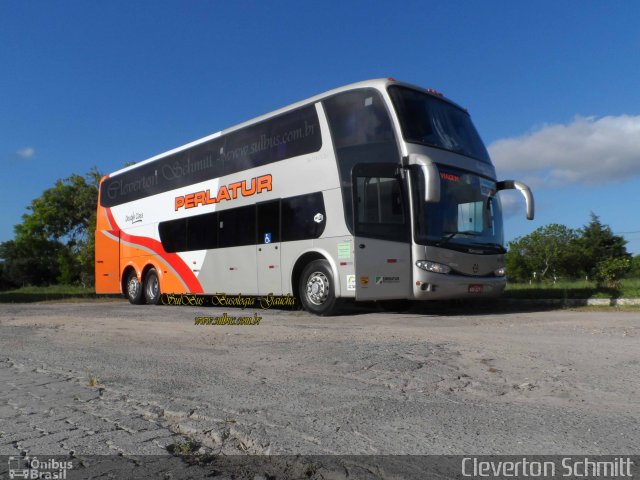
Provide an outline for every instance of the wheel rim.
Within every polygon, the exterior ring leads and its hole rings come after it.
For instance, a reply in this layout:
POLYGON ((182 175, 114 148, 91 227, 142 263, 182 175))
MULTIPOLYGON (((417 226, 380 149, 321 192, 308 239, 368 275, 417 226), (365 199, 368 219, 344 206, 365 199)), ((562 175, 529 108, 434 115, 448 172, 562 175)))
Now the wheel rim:
POLYGON ((134 298, 137 296, 139 289, 140 284, 135 276, 131 276, 127 284, 127 291, 130 298, 134 298))
POLYGON ((158 294, 159 289, 159 285, 158 278, 154 275, 147 280, 147 284, 146 288, 147 296, 149 300, 155 300, 158 294))
POLYGON ((327 276, 321 272, 315 272, 309 276, 306 285, 306 296, 311 303, 315 305, 322 305, 327 299, 329 295, 330 284, 327 276))

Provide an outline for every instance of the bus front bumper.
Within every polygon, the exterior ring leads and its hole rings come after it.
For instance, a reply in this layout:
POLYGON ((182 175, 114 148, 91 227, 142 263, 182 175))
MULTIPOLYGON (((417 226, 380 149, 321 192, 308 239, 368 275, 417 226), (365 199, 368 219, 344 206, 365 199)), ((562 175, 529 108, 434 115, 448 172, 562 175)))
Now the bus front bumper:
POLYGON ((506 285, 506 277, 478 277, 464 276, 452 274, 443 274, 421 271, 416 271, 414 276, 413 293, 415 300, 433 300, 479 298, 485 298, 496 297, 502 294, 506 285))

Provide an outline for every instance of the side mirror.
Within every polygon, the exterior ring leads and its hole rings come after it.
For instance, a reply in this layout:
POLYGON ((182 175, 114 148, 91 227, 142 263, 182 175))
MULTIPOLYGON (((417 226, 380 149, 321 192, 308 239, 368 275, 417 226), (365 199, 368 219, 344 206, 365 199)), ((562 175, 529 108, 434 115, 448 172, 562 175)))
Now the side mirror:
POLYGON ((516 189, 521 192, 525 199, 526 205, 526 218, 529 220, 533 220, 535 207, 534 206, 534 200, 533 195, 529 187, 525 184, 521 182, 512 180, 507 180, 505 181, 497 182, 497 190, 499 191, 503 190, 516 189))
POLYGON ((439 171, 436 165, 426 156, 418 154, 410 154, 408 164, 411 165, 415 165, 419 166, 423 174, 425 181, 425 194, 424 201, 430 203, 436 203, 440 201, 440 180, 439 171))

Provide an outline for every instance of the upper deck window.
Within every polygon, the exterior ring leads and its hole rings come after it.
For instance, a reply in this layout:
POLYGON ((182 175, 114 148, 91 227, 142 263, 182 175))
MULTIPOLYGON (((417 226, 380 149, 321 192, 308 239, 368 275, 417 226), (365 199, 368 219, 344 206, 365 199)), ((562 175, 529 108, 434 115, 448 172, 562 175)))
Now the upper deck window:
POLYGON ((381 95, 373 89, 361 89, 344 92, 323 101, 328 117, 335 148, 339 149, 364 145, 376 144, 394 141, 392 126, 381 95))
POLYGON ((241 172, 245 170, 318 151, 322 145, 321 131, 315 105, 311 104, 236 130, 173 154, 145 164, 107 179, 101 185, 100 201, 102 207, 111 207, 192 184, 223 176, 241 172))
POLYGON ((389 92, 398 115, 405 141, 435 147, 477 159, 486 163, 491 163, 488 153, 467 112, 444 100, 427 93, 399 86, 390 86, 389 92))

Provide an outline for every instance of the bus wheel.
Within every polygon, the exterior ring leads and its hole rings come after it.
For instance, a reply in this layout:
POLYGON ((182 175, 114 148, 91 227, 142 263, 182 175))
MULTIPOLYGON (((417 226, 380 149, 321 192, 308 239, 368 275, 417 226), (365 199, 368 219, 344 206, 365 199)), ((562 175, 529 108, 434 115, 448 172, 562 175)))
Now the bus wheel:
POLYGON ((329 263, 325 260, 315 260, 308 264, 304 269, 300 278, 299 289, 302 306, 308 311, 317 315, 328 316, 336 313, 340 305, 339 299, 335 298, 333 275, 329 263))
POLYGON ((142 286, 138 280, 135 271, 131 270, 128 275, 126 282, 126 295, 128 299, 131 304, 138 305, 143 303, 143 297, 142 286))
POLYGON ((158 305, 160 302, 160 284, 157 272, 155 268, 151 268, 145 276, 144 285, 144 294, 146 303, 154 305, 158 305))

